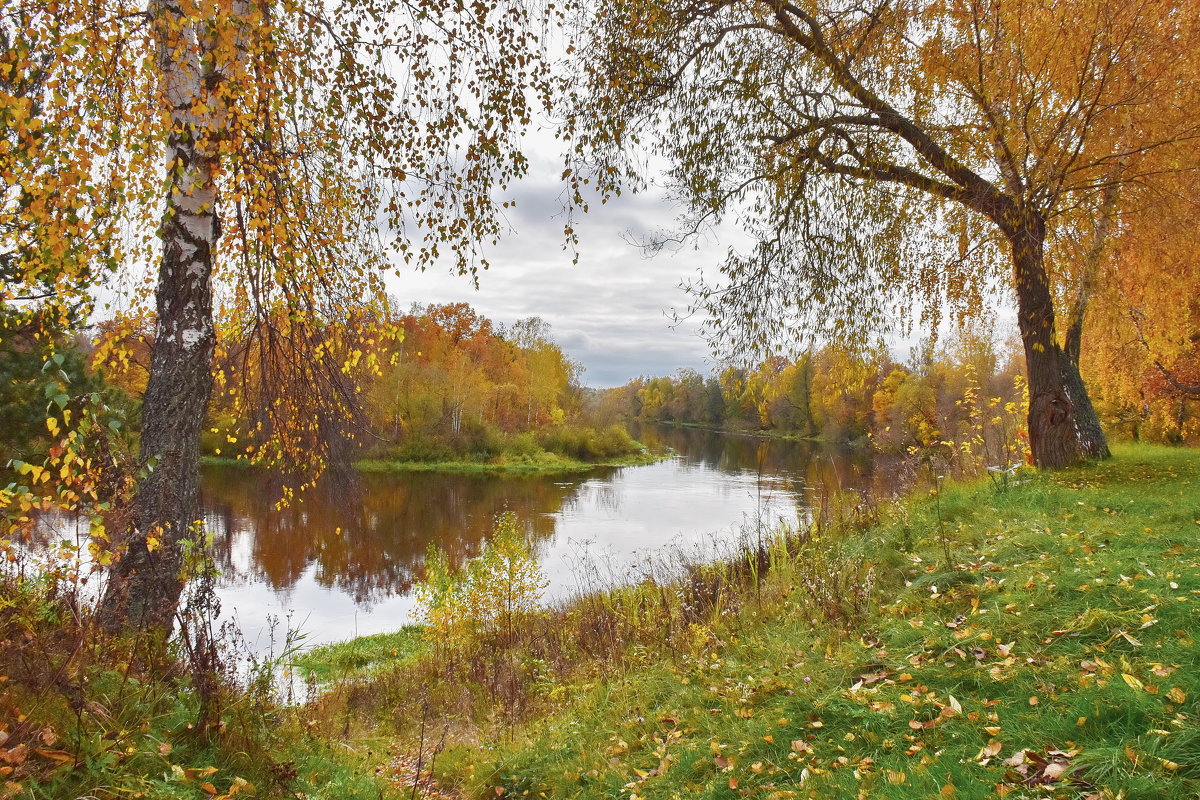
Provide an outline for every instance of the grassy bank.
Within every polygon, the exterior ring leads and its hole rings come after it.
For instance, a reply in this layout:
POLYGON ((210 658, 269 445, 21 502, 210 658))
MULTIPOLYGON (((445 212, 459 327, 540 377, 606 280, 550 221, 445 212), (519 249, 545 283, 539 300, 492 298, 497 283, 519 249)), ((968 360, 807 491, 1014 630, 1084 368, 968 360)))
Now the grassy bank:
POLYGON ((360 460, 355 463, 355 468, 364 472, 439 472, 493 474, 547 474, 584 472, 598 468, 648 465, 663 460, 669 456, 663 453, 654 453, 643 449, 635 453, 592 461, 586 461, 555 453, 542 451, 532 455, 503 455, 480 461, 408 461, 360 460))
POLYGON ((366 678, 383 669, 392 669, 404 665, 425 652, 428 648, 427 643, 423 641, 420 626, 409 625, 394 633, 386 633, 360 637, 346 641, 324 645, 304 652, 293 663, 306 678, 310 677, 319 684, 328 684, 337 680, 354 680, 366 678))
POLYGON ((681 421, 668 421, 650 420, 649 423, 708 431, 725 434, 758 438, 819 443, 827 443, 831 441, 819 434, 805 435, 791 432, 734 427, 720 425, 681 421))
POLYGON ((47 798, 144 798, 168 800, 245 797, 313 798, 377 800, 402 794, 376 772, 384 755, 369 742, 314 737, 303 709, 283 703, 275 691, 275 664, 254 661, 231 647, 206 648, 194 637, 188 646, 164 646, 150 635, 109 636, 95 626, 87 609, 69 595, 70 584, 45 576, 25 580, 12 562, 0 576, 0 798, 27 800, 47 798))
POLYGON ((735 563, 685 569, 677 583, 648 583, 584 597, 572 606, 529 618, 503 652, 435 652, 326 696, 325 711, 376 730, 411 734, 411 720, 385 720, 378 710, 419 702, 436 707, 453 732, 434 769, 440 780, 470 796, 590 797, 1157 798, 1195 796, 1200 789, 1200 658, 1196 606, 1200 599, 1200 453, 1191 450, 1125 446, 1113 461, 1054 474, 1031 475, 1002 491, 988 482, 954 487, 884 509, 844 508, 836 524, 787 533, 751 549, 735 563))
MULTIPOLYGON (((585 461, 547 452, 541 452, 531 456, 502 456, 482 461, 462 460, 440 461, 393 461, 378 459, 364 459, 354 462, 355 469, 365 473, 436 472, 479 474, 562 474, 584 472, 600 468, 612 468, 653 464, 668 458, 669 454, 643 450, 637 453, 595 461, 585 461)), ((255 466, 248 461, 215 456, 207 456, 201 459, 204 466, 238 467, 249 468, 255 466)))
MULTIPOLYGON (((503 438, 471 452, 460 452, 442 445, 425 445, 385 450, 354 462, 355 469, 367 473, 434 472, 480 474, 563 474, 583 472, 595 469, 647 465, 666 459, 670 454, 652 452, 642 444, 631 439, 623 429, 614 426, 603 431, 586 428, 565 428, 544 433, 539 439, 529 434, 503 438)), ((252 461, 209 454, 202 458, 202 464, 209 466, 234 467, 253 467, 252 461)))

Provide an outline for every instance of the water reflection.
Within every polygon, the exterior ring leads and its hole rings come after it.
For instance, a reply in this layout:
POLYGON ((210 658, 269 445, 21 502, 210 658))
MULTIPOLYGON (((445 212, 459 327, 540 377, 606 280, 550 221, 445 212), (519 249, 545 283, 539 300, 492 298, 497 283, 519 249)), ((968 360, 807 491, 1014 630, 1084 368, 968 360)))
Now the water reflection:
POLYGON ((265 628, 266 617, 292 612, 313 643, 392 629, 413 618, 411 590, 431 543, 439 546, 457 563, 478 554, 497 513, 510 508, 522 522, 549 579, 551 597, 564 597, 577 587, 581 554, 605 561, 611 570, 637 569, 637 561, 665 545, 696 546, 728 536, 747 518, 803 516, 828 491, 851 489, 873 492, 891 488, 892 478, 864 454, 823 449, 809 444, 648 425, 634 435, 654 449, 671 448, 677 455, 668 461, 645 467, 597 470, 574 477, 457 475, 429 473, 363 476, 358 487, 330 487, 311 493, 302 503, 281 511, 273 508, 280 487, 271 477, 245 470, 218 468, 204 470, 203 482, 204 514, 214 538, 223 605, 251 638, 265 628))
POLYGON ((533 543, 554 535, 555 512, 571 500, 582 480, 554 482, 535 478, 494 479, 489 477, 424 473, 397 475, 364 475, 359 486, 336 490, 320 489, 283 511, 273 508, 280 490, 274 477, 243 470, 217 468, 205 470, 203 481, 204 512, 208 529, 214 534, 217 565, 227 582, 265 581, 278 591, 294 587, 308 571, 319 586, 348 593, 361 603, 408 592, 431 543, 437 544, 456 564, 477 555, 497 513, 508 507, 522 520, 533 543))

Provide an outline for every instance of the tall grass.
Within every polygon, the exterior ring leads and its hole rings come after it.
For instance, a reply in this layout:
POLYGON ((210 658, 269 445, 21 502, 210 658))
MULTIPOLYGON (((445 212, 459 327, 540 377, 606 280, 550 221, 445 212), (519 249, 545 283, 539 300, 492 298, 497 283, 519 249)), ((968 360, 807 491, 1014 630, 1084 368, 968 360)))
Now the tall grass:
POLYGON ((101 577, 67 548, 57 549, 57 559, 35 561, 28 551, 8 545, 0 571, 0 796, 37 798, 118 797, 183 798, 241 795, 379 798, 386 787, 376 779, 365 751, 357 752, 312 737, 301 712, 285 703, 275 679, 288 654, 254 656, 230 627, 218 625, 193 602, 171 639, 144 633, 110 636, 95 623, 88 584, 101 577))

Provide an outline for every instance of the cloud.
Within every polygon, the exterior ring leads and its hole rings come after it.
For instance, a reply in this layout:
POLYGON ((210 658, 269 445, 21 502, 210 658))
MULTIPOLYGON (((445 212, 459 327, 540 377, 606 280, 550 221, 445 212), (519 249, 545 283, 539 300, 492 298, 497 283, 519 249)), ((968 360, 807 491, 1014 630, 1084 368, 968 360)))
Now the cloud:
POLYGON ((564 249, 561 165, 545 158, 534 159, 530 177, 514 188, 516 207, 507 214, 513 232, 485 253, 491 267, 480 274, 478 291, 466 279, 433 270, 391 278, 390 289, 402 303, 468 302, 493 321, 507 324, 528 316, 540 316, 550 324, 556 341, 587 369, 583 381, 592 386, 616 386, 640 375, 673 374, 680 366, 706 371, 710 364, 709 351, 698 332, 699 319, 673 324, 673 313, 686 311, 691 298, 679 285, 700 266, 715 268, 723 258, 727 245, 709 236, 695 248, 649 257, 631 242, 672 226, 676 210, 661 194, 623 195, 576 218, 575 226, 580 239, 578 264, 572 264, 572 253, 564 249))

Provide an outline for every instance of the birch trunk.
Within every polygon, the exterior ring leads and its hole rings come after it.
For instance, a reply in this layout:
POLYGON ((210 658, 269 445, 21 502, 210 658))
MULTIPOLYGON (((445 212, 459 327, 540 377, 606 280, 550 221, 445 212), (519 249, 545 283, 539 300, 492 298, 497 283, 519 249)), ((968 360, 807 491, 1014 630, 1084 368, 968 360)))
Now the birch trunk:
POLYGON ((148 8, 156 43, 161 95, 170 123, 165 150, 167 195, 160 231, 162 246, 156 294, 157 321, 148 382, 143 402, 142 459, 154 467, 139 486, 133 502, 133 519, 125 550, 115 566, 100 607, 100 621, 109 630, 134 627, 170 630, 185 581, 185 541, 198 542, 200 436, 212 387, 211 367, 215 343, 212 283, 215 249, 221 231, 216 207, 218 162, 217 142, 224 124, 224 103, 218 96, 222 75, 206 47, 212 21, 191 19, 176 0, 152 0, 148 8))

